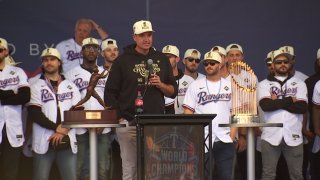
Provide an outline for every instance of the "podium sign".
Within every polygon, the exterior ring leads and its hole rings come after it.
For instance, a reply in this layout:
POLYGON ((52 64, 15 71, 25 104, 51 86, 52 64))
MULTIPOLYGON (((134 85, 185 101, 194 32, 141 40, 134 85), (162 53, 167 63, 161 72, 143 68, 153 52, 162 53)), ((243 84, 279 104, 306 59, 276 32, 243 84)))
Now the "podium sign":
MULTIPOLYGON (((211 121, 216 115, 152 115, 141 115, 137 116, 138 128, 137 127, 138 134, 137 138, 138 144, 138 179, 150 180, 157 179, 169 180, 184 179, 190 179, 199 180, 204 179, 204 154, 205 146, 204 127, 208 125, 211 131, 211 121)), ((211 139, 211 135, 207 137, 211 139)))

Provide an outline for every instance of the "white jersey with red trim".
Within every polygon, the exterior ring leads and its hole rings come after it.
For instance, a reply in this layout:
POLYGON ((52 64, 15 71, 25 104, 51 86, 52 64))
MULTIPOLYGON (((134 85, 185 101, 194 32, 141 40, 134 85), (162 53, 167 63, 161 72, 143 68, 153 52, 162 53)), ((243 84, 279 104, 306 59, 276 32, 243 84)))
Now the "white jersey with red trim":
MULTIPOLYGON (((87 92, 87 88, 92 74, 88 71, 84 69, 80 66, 77 66, 65 74, 65 77, 73 82, 78 88, 81 94, 81 98, 84 98, 87 92)), ((93 97, 91 97, 88 101, 83 104, 85 110, 104 110, 104 107, 93 97)), ((103 79, 99 79, 97 84, 95 88, 95 90, 99 96, 103 99, 104 97, 104 92, 105 86, 107 79, 107 77, 103 79)), ((77 134, 83 134, 88 130, 84 129, 78 128, 77 130, 77 134)), ((102 133, 104 134, 109 132, 112 130, 109 128, 105 128, 102 133)), ((104 69, 102 67, 98 67, 99 71, 99 73, 102 73, 104 69)))
POLYGON ((184 110, 182 106, 186 92, 190 84, 194 81, 195 81, 191 76, 185 75, 180 79, 176 80, 176 81, 178 85, 178 93, 176 97, 177 98, 172 99, 172 98, 165 97, 165 106, 168 106, 174 104, 175 114, 183 114, 184 112, 184 110))
MULTIPOLYGON (((22 111, 22 105, 2 105, 1 100, 0 101, 0 128, 1 132, 2 132, 4 125, 6 125, 6 131, 11 147, 18 147, 22 146, 25 139, 23 134, 22 111)), ((29 85, 27 81, 27 76, 21 68, 9 65, 6 64, 4 68, 0 73, 0 90, 13 90, 17 94, 19 87, 28 87, 29 85)), ((0 144, 2 141, 2 133, 0 134, 0 144)))
MULTIPOLYGON (((213 142, 219 140, 226 143, 232 142, 230 135, 230 127, 219 127, 219 124, 228 124, 230 120, 231 98, 231 85, 230 81, 228 81, 222 78, 216 82, 211 82, 205 78, 201 78, 201 79, 194 81, 189 87, 186 93, 183 105, 183 107, 188 109, 194 112, 194 114, 218 114, 212 121, 212 136, 213 142)), ((205 129, 205 135, 209 134, 208 133, 208 129, 205 129)))
MULTIPOLYGON (((44 79, 35 80, 31 86, 31 99, 29 103, 30 107, 32 105, 36 106, 41 107, 42 111, 47 118, 54 123, 56 123, 57 117, 57 103, 58 101, 60 112, 61 118, 61 122, 65 121, 64 120, 64 112, 70 109, 74 105, 80 101, 80 93, 78 89, 75 84, 68 80, 63 80, 58 86, 57 97, 44 79)), ((44 154, 48 151, 49 145, 49 137, 56 132, 50 129, 43 128, 38 123, 33 123, 33 131, 32 146, 34 151, 39 154, 44 154)), ((77 149, 76 138, 75 134, 77 129, 71 129, 68 133, 72 150, 73 153, 77 153, 77 149)))
MULTIPOLYGON (((264 111, 263 115, 266 123, 283 123, 283 127, 263 127, 262 132, 261 139, 265 140, 271 144, 276 146, 280 144, 283 138, 287 145, 291 146, 295 146, 299 145, 303 142, 302 127, 303 118, 303 114, 297 114, 291 113, 283 109, 279 109, 274 111, 264 111)), ((304 82, 294 77, 287 80, 282 87, 279 82, 271 81, 266 79, 260 82, 258 86, 258 99, 259 101, 265 98, 271 98, 271 94, 276 94, 279 98, 290 97, 295 97, 299 101, 303 101, 308 102, 307 94, 307 90, 306 86, 304 82)))

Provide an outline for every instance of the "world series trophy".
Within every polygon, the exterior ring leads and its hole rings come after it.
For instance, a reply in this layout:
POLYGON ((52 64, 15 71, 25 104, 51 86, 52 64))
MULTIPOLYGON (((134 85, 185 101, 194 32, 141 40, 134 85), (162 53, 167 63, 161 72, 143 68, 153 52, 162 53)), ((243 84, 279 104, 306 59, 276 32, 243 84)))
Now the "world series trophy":
POLYGON ((230 124, 219 124, 220 127, 232 127, 247 128, 247 180, 255 180, 255 140, 254 129, 260 127, 282 127, 282 123, 268 123, 260 122, 257 112, 257 87, 258 81, 256 76, 253 70, 246 63, 241 61, 236 61, 238 62, 231 63, 229 67, 229 71, 231 76, 232 104, 230 124))

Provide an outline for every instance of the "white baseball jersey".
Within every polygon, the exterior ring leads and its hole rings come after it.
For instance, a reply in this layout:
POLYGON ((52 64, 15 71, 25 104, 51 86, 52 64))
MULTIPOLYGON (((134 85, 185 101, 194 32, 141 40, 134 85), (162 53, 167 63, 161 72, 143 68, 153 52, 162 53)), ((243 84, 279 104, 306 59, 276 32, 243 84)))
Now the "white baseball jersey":
MULTIPOLYGON (((87 92, 87 88, 89 84, 90 78, 92 74, 88 71, 84 69, 80 66, 77 66, 65 74, 65 77, 73 82, 78 88, 81 94, 81 98, 84 98, 87 92)), ((88 101, 83 104, 85 110, 104 110, 104 107, 93 97, 91 97, 88 101)), ((107 79, 107 77, 103 79, 99 79, 99 80, 95 88, 95 90, 103 100, 104 96, 104 92, 105 86, 107 79)), ((78 128, 77 130, 77 134, 83 134, 88 130, 84 129, 78 128)), ((112 130, 109 128, 105 128, 102 133, 104 134, 109 132, 112 130)), ((104 70, 102 67, 98 67, 100 74, 104 70)))
MULTIPOLYGON (((61 55, 61 59, 63 62, 63 72, 67 72, 81 64, 82 64, 83 60, 82 53, 81 54, 82 46, 77 43, 76 42, 74 38, 70 38, 70 39, 65 40, 57 44, 56 48, 56 50, 57 48, 61 55)), ((99 44, 101 44, 101 40, 99 38, 98 40, 99 44)))
POLYGON ((198 72, 198 75, 196 79, 194 80, 198 80, 203 78, 206 77, 204 74, 198 72))
POLYGON ((308 76, 301 72, 296 70, 294 76, 292 76, 298 79, 299 79, 304 82, 308 77, 308 76))
MULTIPOLYGON (((196 80, 190 85, 186 93, 183 105, 183 107, 192 110, 196 114, 218 114, 212 121, 212 136, 213 142, 219 140, 226 143, 232 142, 230 135, 230 127, 219 127, 219 124, 228 124, 230 120, 231 98, 231 85, 230 81, 228 81, 222 78, 216 82, 212 82, 204 78, 196 80)), ((205 135, 209 134, 208 133, 208 129, 206 127, 205 131, 205 135)), ((208 140, 206 143, 208 144, 208 140)))
MULTIPOLYGON (((266 141, 273 145, 279 145, 283 137, 287 145, 291 146, 295 146, 299 145, 303 142, 302 129, 303 114, 297 114, 291 113, 283 109, 279 109, 274 111, 264 111, 263 115, 266 123, 283 123, 283 127, 266 127, 262 128, 262 132, 261 139, 266 141)), ((307 89, 305 83, 297 78, 292 77, 288 79, 282 87, 278 82, 274 81, 270 81, 266 79, 259 83, 258 88, 258 100, 266 98, 271 98, 271 94, 276 94, 280 100, 280 98, 289 97, 289 96, 294 97, 299 101, 308 101, 307 94, 307 89)))
POLYGON ((176 80, 176 81, 178 85, 178 93, 176 97, 177 98, 172 99, 172 98, 165 97, 165 105, 168 106, 174 104, 175 114, 183 114, 184 112, 184 110, 182 106, 187 89, 189 86, 194 80, 191 76, 185 75, 180 79, 176 80))
MULTIPOLYGON (((57 111, 57 103, 58 101, 62 123, 64 120, 64 112, 70 109, 74 105, 80 101, 80 93, 77 87, 72 82, 68 80, 64 80, 59 84, 57 93, 57 97, 49 86, 47 81, 43 79, 37 79, 31 86, 31 99, 28 105, 33 105, 41 107, 42 111, 47 118, 55 124, 58 116, 57 111)), ((50 129, 43 128, 38 123, 33 123, 33 133, 32 146, 34 151, 39 154, 45 154, 48 150, 50 141, 49 140, 50 136, 56 132, 50 129)), ((75 129, 71 129, 68 133, 73 154, 77 152, 76 137, 75 135, 76 131, 75 129)))
POLYGON ((313 93, 312 102, 316 105, 320 105, 320 81, 316 81, 318 82, 315 84, 313 93))
MULTIPOLYGON (((2 132, 4 126, 6 123, 6 131, 11 147, 19 147, 23 145, 24 139, 23 131, 22 114, 22 105, 2 105, 0 101, 0 132, 2 132)), ((9 65, 6 64, 4 68, 0 73, 0 90, 12 90, 16 93, 18 92, 18 88, 23 87, 29 86, 27 81, 27 77, 25 73, 21 68, 9 65)), ((0 144, 2 141, 2 133, 0 133, 0 144)))
POLYGON ((63 71, 66 72, 79 65, 82 64, 83 60, 81 52, 82 48, 82 46, 76 43, 75 39, 74 38, 70 38, 70 39, 65 40, 57 44, 56 48, 56 50, 57 48, 61 55, 61 59, 63 63, 63 71))

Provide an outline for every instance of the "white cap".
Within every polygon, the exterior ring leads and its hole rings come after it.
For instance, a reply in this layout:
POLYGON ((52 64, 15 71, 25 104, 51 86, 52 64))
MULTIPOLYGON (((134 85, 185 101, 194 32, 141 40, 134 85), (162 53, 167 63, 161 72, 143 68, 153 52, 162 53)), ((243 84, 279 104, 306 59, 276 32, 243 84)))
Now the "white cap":
POLYGON ((41 56, 41 58, 48 56, 53 56, 60 60, 61 60, 61 56, 58 50, 54 48, 47 48, 43 50, 41 56))
POLYGON ((13 58, 11 57, 13 56, 8 55, 5 59, 5 64, 16 66, 16 65, 22 63, 20 62, 15 62, 13 58))
POLYGON ((184 55, 184 58, 188 58, 191 57, 196 59, 200 59, 201 57, 201 53, 196 49, 187 49, 184 55))
POLYGON ((233 43, 233 44, 228 45, 226 48, 226 53, 227 53, 231 50, 239 50, 243 55, 243 51, 242 47, 238 44, 233 43))
POLYGON ((207 52, 204 56, 204 61, 210 60, 211 61, 216 61, 220 63, 222 62, 222 61, 221 57, 219 53, 215 51, 211 51, 207 52))
POLYGON ((317 59, 320 59, 320 47, 317 52, 317 59))
POLYGON ((85 38, 82 42, 82 47, 86 46, 87 45, 94 45, 99 46, 99 43, 97 39, 90 37, 89 38, 85 38))
POLYGON ((281 55, 286 56, 289 60, 292 59, 293 56, 287 52, 281 51, 283 50, 278 49, 278 50, 273 51, 272 57, 272 61, 274 61, 274 59, 281 55))
POLYGON ((219 46, 214 46, 211 50, 211 51, 220 53, 221 54, 225 56, 226 56, 226 51, 223 47, 219 46))
POLYGON ((284 52, 286 52, 292 56, 295 56, 294 52, 294 48, 291 46, 285 46, 281 47, 278 49, 284 52))
POLYGON ((118 48, 116 40, 112 39, 108 38, 110 39, 107 39, 103 41, 102 40, 101 49, 103 52, 106 48, 110 47, 114 47, 118 48))
POLYGON ((145 32, 154 32, 152 28, 152 25, 150 21, 145 20, 142 20, 135 22, 133 26, 133 30, 134 34, 141 34, 145 32))
POLYGON ((266 62, 266 63, 271 64, 272 63, 272 59, 273 51, 270 51, 267 55, 266 60, 265 58, 266 62))
POLYGON ((162 52, 163 53, 167 54, 171 54, 177 57, 179 57, 179 50, 176 46, 172 45, 167 45, 163 47, 162 52))
POLYGON ((2 48, 8 49, 8 45, 6 40, 2 38, 0 38, 0 47, 4 47, 2 48))

